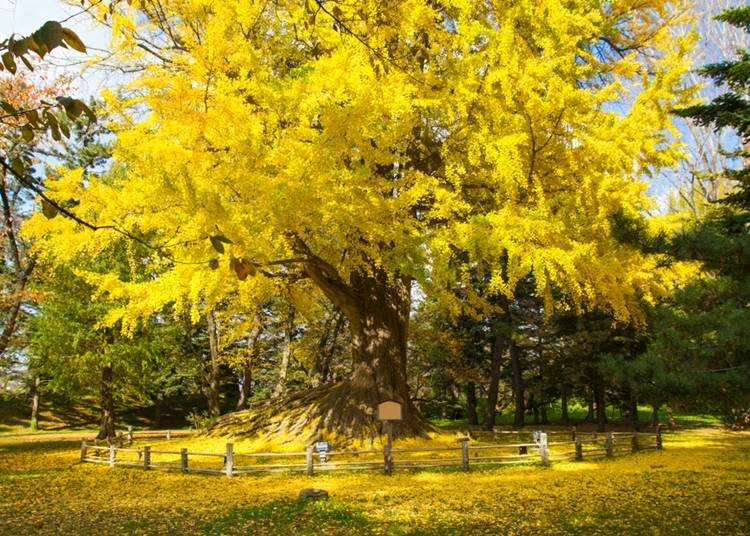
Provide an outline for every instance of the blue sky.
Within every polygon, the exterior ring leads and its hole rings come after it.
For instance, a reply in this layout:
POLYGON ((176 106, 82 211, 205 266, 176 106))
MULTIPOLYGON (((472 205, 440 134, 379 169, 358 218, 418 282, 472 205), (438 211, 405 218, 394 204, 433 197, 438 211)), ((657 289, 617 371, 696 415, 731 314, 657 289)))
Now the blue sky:
MULTIPOLYGON (((12 34, 28 35, 36 30, 49 20, 62 20, 81 11, 80 3, 72 2, 73 5, 66 5, 59 0, 0 0, 0 40, 12 34)), ((79 66, 69 66, 69 64, 84 60, 83 55, 58 49, 53 55, 51 62, 56 65, 57 72, 66 72, 75 76, 74 84, 78 92, 87 95, 96 94, 104 84, 104 78, 90 71, 81 76, 79 66)), ((76 32, 87 46, 103 49, 108 46, 108 34, 100 28, 95 30, 81 17, 75 17, 64 24, 76 32)))

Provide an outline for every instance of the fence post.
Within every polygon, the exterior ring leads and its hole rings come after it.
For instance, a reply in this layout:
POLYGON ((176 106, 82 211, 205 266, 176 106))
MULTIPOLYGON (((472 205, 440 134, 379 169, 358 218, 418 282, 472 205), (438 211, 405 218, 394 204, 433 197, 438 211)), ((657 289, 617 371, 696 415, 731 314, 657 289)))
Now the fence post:
POLYGON ((114 467, 115 465, 116 456, 116 452, 114 444, 110 444, 109 449, 109 463, 110 467, 114 467))
POLYGON ((547 433, 543 432, 539 434, 539 444, 541 456, 541 462, 543 466, 549 466, 549 453, 548 448, 547 433))
POLYGON ((87 443, 85 439, 82 439, 81 449, 80 458, 81 463, 85 462, 86 457, 87 453, 87 443))
POLYGON ((632 436, 631 443, 631 453, 637 453, 639 450, 638 433, 634 431, 632 436))
POLYGON ((606 437, 605 442, 606 456, 608 457, 612 457, 613 455, 614 438, 612 432, 609 432, 606 437))
POLYGON ((184 474, 188 472, 188 452, 187 448, 181 448, 181 470, 184 474))
POLYGON ((580 437, 577 437, 575 441, 575 459, 579 461, 583 459, 583 456, 582 441, 580 437))
POLYGON ((171 440, 171 432, 172 431, 168 430, 166 432, 166 440, 171 440))
POLYGON ((308 446, 306 450, 306 472, 307 476, 314 476, 314 469, 313 446, 308 446))
POLYGON ((143 458, 144 470, 149 470, 150 468, 151 452, 151 447, 149 446, 144 446, 143 451, 143 458))
POLYGON ((662 434, 661 429, 662 431, 662 425, 658 425, 657 427, 656 438, 656 448, 660 450, 661 450, 663 446, 662 443, 662 434))
POLYGON ((132 426, 128 426, 128 439, 129 445, 133 445, 132 444, 134 440, 133 430, 132 426))
POLYGON ((226 462, 225 460, 226 475, 230 478, 233 474, 233 443, 227 443, 226 446, 226 462))
POLYGON ((386 444, 384 448, 384 473, 388 475, 392 474, 393 466, 392 441, 392 431, 390 428, 392 425, 391 421, 386 420, 384 424, 387 429, 387 439, 386 444))
POLYGON ((462 444, 462 467, 465 472, 469 472, 469 448, 468 441, 464 441, 462 444))
POLYGON ((571 427, 572 441, 576 441, 577 433, 577 427, 578 426, 574 425, 571 427))

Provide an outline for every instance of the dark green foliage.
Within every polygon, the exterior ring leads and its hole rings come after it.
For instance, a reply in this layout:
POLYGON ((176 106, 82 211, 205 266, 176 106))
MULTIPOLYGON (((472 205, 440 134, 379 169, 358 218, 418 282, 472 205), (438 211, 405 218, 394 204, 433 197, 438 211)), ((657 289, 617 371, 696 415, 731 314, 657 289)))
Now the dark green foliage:
MULTIPOLYGON (((721 411, 731 426, 750 426, 750 338, 748 334, 750 323, 750 168, 746 167, 727 171, 726 175, 735 182, 735 189, 715 206, 706 219, 676 236, 670 244, 670 253, 676 259, 702 261, 705 270, 704 277, 679 290, 671 299, 656 310, 654 321, 654 337, 647 353, 639 363, 640 383, 645 382, 694 407, 707 407, 721 411)), ((718 85, 726 84, 729 90, 708 104, 689 107, 676 113, 719 131, 726 128, 734 129, 743 145, 750 141, 750 53, 739 50, 737 60, 708 65, 701 71, 718 85)), ((726 11, 718 18, 750 32, 750 7, 745 6, 726 11)), ((746 150, 740 148, 731 155, 745 159, 750 156, 746 150)))

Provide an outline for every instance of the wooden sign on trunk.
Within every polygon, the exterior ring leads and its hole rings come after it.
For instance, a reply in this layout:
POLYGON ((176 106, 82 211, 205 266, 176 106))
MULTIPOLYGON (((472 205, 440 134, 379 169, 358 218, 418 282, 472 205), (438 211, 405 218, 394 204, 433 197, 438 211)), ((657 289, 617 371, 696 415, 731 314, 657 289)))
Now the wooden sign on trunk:
POLYGON ((380 403, 378 406, 378 419, 384 421, 398 421, 402 420, 402 408, 401 404, 395 401, 389 400, 380 403))

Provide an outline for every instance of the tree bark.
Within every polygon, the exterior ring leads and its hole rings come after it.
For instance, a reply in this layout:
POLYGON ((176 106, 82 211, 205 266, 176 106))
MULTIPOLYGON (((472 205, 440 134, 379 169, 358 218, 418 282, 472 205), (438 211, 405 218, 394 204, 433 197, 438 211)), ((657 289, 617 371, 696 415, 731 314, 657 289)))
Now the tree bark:
POLYGON ((639 418, 638 411, 638 403, 636 397, 631 393, 629 400, 629 404, 631 423, 634 431, 638 431, 640 428, 639 418))
POLYGON ((353 434, 361 434, 365 428, 381 429, 375 413, 378 403, 387 400, 394 400, 402 405, 402 420, 392 424, 396 436, 420 434, 428 427, 409 397, 406 366, 409 317, 411 301, 411 278, 390 275, 374 265, 368 272, 356 271, 351 273, 347 282, 341 278, 335 268, 320 258, 312 256, 304 243, 296 238, 295 245, 298 252, 310 255, 309 261, 304 263, 305 271, 313 281, 334 304, 342 310, 350 326, 351 336, 352 370, 344 385, 329 390, 320 409, 329 406, 319 425, 353 434), (340 397, 346 391, 349 400, 331 400, 332 396, 340 397))
POLYGON ((114 424, 115 418, 113 388, 113 364, 110 362, 103 366, 101 374, 100 395, 100 424, 97 439, 107 439, 115 436, 115 428, 114 424))
POLYGON ((30 425, 30 429, 33 431, 37 431, 39 428, 39 414, 40 392, 41 380, 39 375, 35 375, 32 386, 32 401, 30 425))
POLYGON ((287 313, 284 331, 284 344, 277 383, 274 390, 273 396, 277 398, 283 395, 286 391, 286 384, 289 366, 293 352, 293 335, 295 314, 295 310, 290 306, 287 313))
POLYGON ((476 386, 474 382, 467 382, 467 419, 469 425, 477 425, 478 423, 477 407, 476 386))
POLYGON ((518 430, 524 426, 525 416, 524 384, 523 380, 521 363, 519 353, 515 344, 511 339, 510 344, 510 356, 515 408, 513 428, 518 430))
POLYGON ((674 419, 672 406, 669 404, 666 405, 667 425, 669 430, 672 430, 676 428, 676 423, 674 419))
POLYGON ((160 392, 156 397, 154 404, 153 422, 153 426, 158 429, 161 425, 163 410, 164 402, 163 397, 160 392))
POLYGON ((31 274, 35 266, 35 258, 28 259, 24 265, 15 230, 17 224, 14 220, 14 211, 8 196, 5 173, 3 170, 0 182, 0 198, 2 202, 4 226, 4 233, 6 237, 14 273, 15 285, 9 308, 3 321, 2 332, 0 332, 0 355, 4 354, 10 345, 12 338, 16 331, 25 289, 31 274))
POLYGON ((585 422, 592 422, 594 419, 594 397, 595 396, 591 395, 587 398, 587 414, 585 418, 584 419, 585 422))
POLYGON ((652 405, 651 426, 654 427, 654 428, 658 426, 659 422, 659 409, 660 405, 658 404, 654 404, 652 405))
POLYGON ((528 404, 532 412, 533 418, 533 424, 537 425, 540 424, 539 413, 539 405, 532 391, 529 396, 528 404))
POLYGON ((568 406, 568 397, 567 388, 563 386, 561 389, 561 425, 569 425, 570 421, 569 419, 568 406))
POLYGON ((337 308, 327 320, 318 345, 318 350, 315 361, 314 368, 315 384, 319 386, 327 383, 333 380, 331 368, 331 363, 336 351, 340 332, 344 323, 344 314, 337 308))
POLYGON ((602 432, 606 431, 606 412, 604 387, 600 379, 597 379, 594 383, 593 387, 596 406, 597 431, 602 432))
POLYGON ((501 359, 507 345, 507 341, 501 327, 496 325, 495 328, 495 335, 492 346, 491 355, 490 374, 489 379, 487 404, 485 410, 485 415, 482 426, 482 430, 487 431, 491 431, 495 423, 501 367, 501 359))
POLYGON ((209 355, 210 361, 208 364, 207 400, 208 404, 209 415, 213 417, 217 417, 221 414, 220 405, 220 376, 219 353, 219 336, 217 323, 215 313, 212 311, 207 314, 207 322, 209 338, 209 355))
POLYGON ((263 330, 262 315, 259 313, 255 315, 253 326, 248 335, 247 340, 247 349, 240 382, 239 390, 240 396, 236 408, 238 410, 243 410, 247 408, 251 394, 251 388, 253 368, 258 359, 260 352, 260 336, 263 330))

